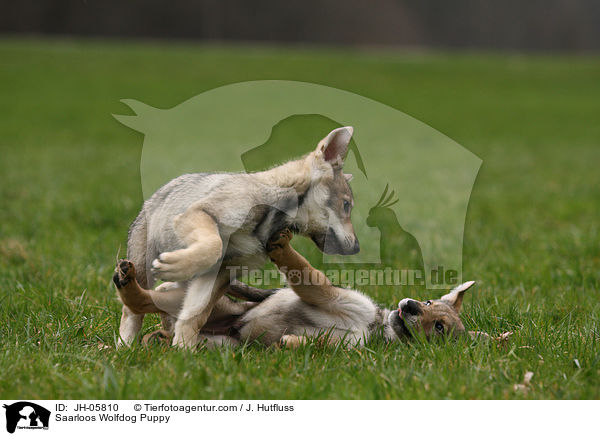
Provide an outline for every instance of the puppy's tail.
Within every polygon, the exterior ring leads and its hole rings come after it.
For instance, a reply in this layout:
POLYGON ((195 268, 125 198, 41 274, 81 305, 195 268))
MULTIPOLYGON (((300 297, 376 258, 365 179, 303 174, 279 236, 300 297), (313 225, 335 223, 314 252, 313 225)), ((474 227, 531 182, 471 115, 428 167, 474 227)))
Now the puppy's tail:
POLYGON ((230 283, 227 293, 232 296, 238 298, 248 301, 253 302, 262 302, 267 298, 275 293, 279 289, 274 289, 266 290, 250 286, 238 280, 235 280, 230 283))

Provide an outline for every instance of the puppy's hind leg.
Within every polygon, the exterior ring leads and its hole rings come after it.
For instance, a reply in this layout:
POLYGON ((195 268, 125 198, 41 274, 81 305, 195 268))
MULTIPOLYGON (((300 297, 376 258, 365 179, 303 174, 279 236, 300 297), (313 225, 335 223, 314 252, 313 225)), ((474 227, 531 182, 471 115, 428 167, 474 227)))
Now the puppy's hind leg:
POLYGON ((140 332, 143 322, 144 314, 134 314, 127 306, 123 305, 121 320, 119 328, 119 336, 118 345, 119 347, 126 346, 131 346, 135 339, 136 335, 140 332))
POLYGON ((162 253, 152 263, 152 270, 155 275, 165 281, 185 281, 197 274, 203 274, 216 265, 222 255, 223 243, 217 225, 213 218, 204 212, 199 205, 193 205, 174 219, 173 225, 176 235, 185 244, 187 248, 162 253))
POLYGON ((119 337, 118 346, 130 346, 141 329, 145 312, 137 309, 143 309, 143 298, 140 298, 141 294, 139 287, 135 278, 135 270, 132 263, 126 260, 118 260, 113 277, 113 281, 116 286, 119 296, 123 304, 121 320, 119 330, 119 337), (133 310, 128 306, 128 302, 134 306, 133 310))
MULTIPOLYGON (((148 290, 141 287, 136 279, 135 269, 133 263, 127 260, 120 260, 116 268, 113 280, 117 288, 120 299, 129 309, 133 314, 158 313, 160 314, 165 313, 175 317, 178 314, 185 296, 185 288, 177 286, 172 286, 166 290, 160 291, 148 290)), ((157 289, 161 288, 161 284, 157 289)))
POLYGON ((175 323, 173 345, 188 348, 192 348, 199 344, 199 332, 206 323, 216 303, 224 294, 228 287, 229 279, 229 275, 221 275, 214 273, 194 278, 189 284, 182 308, 175 323))
POLYGON ((136 280, 136 273, 135 268, 132 262, 123 259, 118 261, 113 280, 116 286, 119 297, 123 304, 123 308, 121 322, 119 330, 120 334, 119 344, 129 346, 134 340, 140 330, 146 313, 158 313, 165 317, 177 314, 181 306, 185 291, 182 289, 173 289, 168 292, 159 292, 143 289, 136 280))
MULTIPOLYGON (((186 286, 179 282, 164 282, 154 289, 154 291, 162 293, 167 292, 175 292, 181 295, 180 301, 169 312, 167 309, 166 313, 160 313, 161 323, 163 332, 171 336, 171 340, 174 332, 174 327, 178 313, 181 308, 185 294, 186 286)), ((156 295, 153 292, 152 295, 156 295)))

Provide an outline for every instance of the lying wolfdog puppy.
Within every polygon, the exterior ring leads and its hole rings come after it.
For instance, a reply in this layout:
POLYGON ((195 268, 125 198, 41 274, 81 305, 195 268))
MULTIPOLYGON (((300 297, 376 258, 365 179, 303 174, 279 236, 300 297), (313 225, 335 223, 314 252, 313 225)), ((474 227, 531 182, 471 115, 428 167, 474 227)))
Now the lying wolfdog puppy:
MULTIPOLYGON (((350 126, 332 130, 319 144, 315 150, 305 157, 262 172, 247 174, 218 173, 214 174, 188 174, 175 179, 161 188, 148 199, 130 229, 128 241, 128 258, 136 265, 138 282, 144 287, 153 288, 155 277, 167 281, 180 283, 174 286, 185 291, 185 298, 174 313, 162 308, 163 327, 170 329, 176 315, 173 345, 194 347, 197 343, 197 334, 207 321, 215 305, 223 295, 230 281, 228 266, 261 266, 266 260, 265 245, 271 236, 286 228, 292 228, 300 234, 310 237, 322 251, 331 254, 356 254, 360 249, 350 218, 354 200, 348 182, 351 177, 341 171, 353 130, 350 126)), ((123 343, 130 344, 142 326, 143 313, 136 313, 124 305, 120 328, 120 338, 123 343)))
MULTIPOLYGON (((416 334, 422 334, 428 338, 439 335, 457 336, 465 333, 465 328, 459 317, 464 294, 475 282, 466 282, 438 300, 418 301, 406 298, 401 300, 396 310, 388 310, 380 307, 361 292, 333 286, 322 272, 312 267, 306 259, 293 249, 289 243, 292 236, 291 231, 285 231, 268 243, 268 255, 287 278, 289 287, 272 292, 258 290, 239 283, 230 284, 229 293, 256 301, 237 303, 225 297, 220 300, 218 306, 198 336, 198 340, 209 344, 234 343, 257 340, 266 344, 278 344, 294 347, 306 342, 308 337, 318 337, 329 343, 341 341, 348 345, 362 344, 374 334, 381 334, 389 340, 409 339, 416 334)), ((182 302, 182 294, 144 290, 136 282, 130 261, 120 261, 115 273, 114 280, 122 300, 132 311, 141 313, 157 311, 152 302, 164 299, 163 304, 176 306, 182 302)), ((146 336, 144 340, 168 337, 168 333, 159 331, 146 336)), ((487 334, 470 332, 482 336, 487 334)))

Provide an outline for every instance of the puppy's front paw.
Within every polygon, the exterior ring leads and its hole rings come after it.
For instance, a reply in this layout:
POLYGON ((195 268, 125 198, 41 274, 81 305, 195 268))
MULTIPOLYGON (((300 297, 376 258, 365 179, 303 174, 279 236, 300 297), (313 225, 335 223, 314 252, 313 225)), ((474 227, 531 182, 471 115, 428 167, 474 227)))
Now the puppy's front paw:
POLYGON ((170 252, 166 252, 159 255, 152 263, 152 273, 158 278, 164 281, 176 282, 190 279, 200 270, 193 259, 193 253, 189 253, 187 249, 183 249, 170 252))
POLYGON ((120 259, 117 263, 113 277, 113 281, 118 289, 120 289, 128 285, 131 281, 135 280, 135 268, 132 262, 128 260, 124 259, 120 259))
POLYGON ((270 257, 274 257, 277 253, 283 250, 289 246, 290 242, 293 237, 293 233, 288 229, 286 229, 276 234, 271 237, 271 238, 267 243, 266 248, 267 252, 270 257))
POLYGON ((170 346, 172 339, 172 335, 165 330, 157 330, 147 334, 143 337, 142 342, 144 345, 159 344, 170 346))
POLYGON ((306 344, 306 337, 302 336, 292 335, 283 335, 279 342, 279 348, 297 348, 302 345, 306 344))

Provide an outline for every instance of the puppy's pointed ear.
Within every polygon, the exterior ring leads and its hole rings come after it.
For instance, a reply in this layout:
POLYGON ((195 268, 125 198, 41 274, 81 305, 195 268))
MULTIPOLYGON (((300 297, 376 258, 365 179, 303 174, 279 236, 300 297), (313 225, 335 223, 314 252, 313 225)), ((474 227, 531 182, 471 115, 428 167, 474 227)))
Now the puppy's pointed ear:
POLYGON ((332 130, 327 136, 320 141, 316 149, 316 155, 332 165, 335 168, 341 168, 347 153, 349 144, 353 133, 353 127, 348 126, 332 130))
POLYGON ((453 306, 457 313, 459 313, 461 309, 464 293, 476 283, 474 281, 470 281, 462 284, 453 289, 447 294, 441 297, 441 301, 443 301, 453 306))

